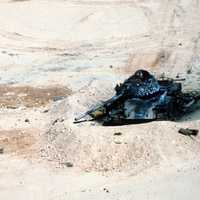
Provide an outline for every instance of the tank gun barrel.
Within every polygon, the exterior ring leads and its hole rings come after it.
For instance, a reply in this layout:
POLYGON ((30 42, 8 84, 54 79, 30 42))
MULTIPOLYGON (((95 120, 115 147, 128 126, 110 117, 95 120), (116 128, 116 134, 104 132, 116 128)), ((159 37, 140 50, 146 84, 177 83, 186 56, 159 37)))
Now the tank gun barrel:
POLYGON ((179 81, 184 81, 187 79, 183 78, 168 78, 162 77, 157 79, 160 81, 176 81, 174 82, 179 81))
POLYGON ((89 115, 90 112, 88 111, 80 115, 74 119, 75 122, 79 121, 84 118, 88 115, 89 115))
POLYGON ((96 119, 104 115, 108 109, 109 109, 119 100, 121 100, 124 95, 123 94, 122 92, 121 94, 117 95, 116 95, 108 100, 104 102, 102 102, 102 104, 95 106, 91 109, 84 113, 74 119, 75 123, 79 121, 89 115, 90 116, 91 116, 96 119))

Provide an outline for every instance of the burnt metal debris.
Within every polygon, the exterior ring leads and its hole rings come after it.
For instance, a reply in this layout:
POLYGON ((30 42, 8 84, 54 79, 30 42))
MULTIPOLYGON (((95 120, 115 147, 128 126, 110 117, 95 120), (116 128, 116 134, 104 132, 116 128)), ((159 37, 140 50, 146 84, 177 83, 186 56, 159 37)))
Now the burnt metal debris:
POLYGON ((88 120, 88 117, 93 120, 97 120, 103 124, 109 126, 116 125, 120 125, 142 123, 157 120, 178 120, 186 114, 193 111, 195 107, 200 99, 200 93, 195 91, 189 92, 182 92, 182 79, 177 79, 163 78, 157 79, 151 74, 145 70, 137 70, 135 74, 131 76, 127 79, 122 84, 116 85, 115 89, 116 93, 112 98, 105 101, 94 107, 85 113, 76 118, 74 122, 76 123, 88 120))
POLYGON ((197 136, 199 131, 198 129, 193 129, 185 128, 187 129, 181 128, 180 128, 178 132, 181 134, 185 135, 186 136, 197 136))

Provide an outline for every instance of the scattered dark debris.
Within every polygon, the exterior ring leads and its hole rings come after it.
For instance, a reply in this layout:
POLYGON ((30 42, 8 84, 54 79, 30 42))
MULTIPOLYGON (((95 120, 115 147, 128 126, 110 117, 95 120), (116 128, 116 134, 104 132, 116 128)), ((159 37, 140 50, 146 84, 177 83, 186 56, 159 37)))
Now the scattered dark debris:
POLYGON ((12 2, 19 2, 28 1, 30 0, 12 0, 12 2))
POLYGON ((5 108, 10 109, 17 109, 19 107, 15 106, 8 106, 5 108))
POLYGON ((26 124, 27 123, 30 123, 30 120, 29 119, 25 119, 26 124))
POLYGON ((3 154, 4 152, 4 148, 0 148, 0 154, 3 154))
POLYGON ((163 53, 161 53, 160 58, 163 59, 167 56, 163 53))
POLYGON ((54 125, 59 122, 64 122, 66 120, 63 118, 57 118, 57 119, 53 121, 52 125, 54 125))
POLYGON ((112 65, 109 66, 112 70, 113 66, 112 65))
POLYGON ((108 168, 104 168, 103 170, 104 172, 108 172, 110 170, 108 168))
MULTIPOLYGON (((24 36, 22 34, 15 32, 13 32, 14 35, 22 37, 20 36, 24 36)), ((22 1, 29 1, 27 0, 21 0, 22 1)), ((19 2, 20 0, 18 0, 19 2)), ((16 1, 16 0, 15 0, 15 1, 16 1)))
POLYGON ((8 80, 7 84, 9 85, 13 85, 19 83, 18 81, 14 80, 8 80))
POLYGON ((197 136, 199 131, 198 129, 193 129, 185 128, 187 129, 181 128, 180 128, 178 132, 181 134, 188 136, 197 136))
POLYGON ((53 96, 53 100, 54 102, 62 100, 66 97, 62 96, 55 96, 54 98, 53 96))
POLYGON ((107 193, 111 192, 106 188, 103 188, 103 192, 104 191, 107 193))
POLYGON ((59 122, 63 122, 64 120, 64 118, 59 119, 58 117, 57 119, 52 122, 53 127, 55 124, 59 122))
POLYGON ((19 181, 19 183, 20 185, 25 184, 21 181, 19 181))
POLYGON ((182 43, 177 44, 180 46, 182 46, 182 43))
POLYGON ((165 79, 166 76, 164 72, 160 74, 160 79, 165 79))
POLYGON ((66 162, 62 164, 65 165, 66 167, 70 167, 69 168, 74 166, 73 163, 69 162, 66 162))
POLYGON ((48 113, 49 111, 50 110, 46 109, 42 112, 44 113, 48 113))
POLYGON ((60 120, 58 119, 57 119, 53 121, 52 124, 53 126, 60 120))
POLYGON ((41 68, 39 69, 45 72, 58 72, 66 70, 66 68, 64 67, 52 67, 54 68, 43 69, 45 68, 41 68))
POLYGON ((192 69, 188 69, 186 72, 187 74, 191 74, 192 73, 192 69))
POLYGON ((79 53, 62 53, 57 55, 62 56, 69 56, 73 57, 78 56, 81 54, 79 53))
POLYGON ((115 144, 121 144, 123 142, 119 141, 114 141, 115 144))
POLYGON ((18 56, 18 54, 10 53, 7 54, 12 57, 14 56, 18 56))
POLYGON ((178 73, 176 76, 176 78, 180 78, 180 74, 178 73))
POLYGON ((116 132, 115 131, 114 136, 119 136, 123 134, 120 132, 116 132))

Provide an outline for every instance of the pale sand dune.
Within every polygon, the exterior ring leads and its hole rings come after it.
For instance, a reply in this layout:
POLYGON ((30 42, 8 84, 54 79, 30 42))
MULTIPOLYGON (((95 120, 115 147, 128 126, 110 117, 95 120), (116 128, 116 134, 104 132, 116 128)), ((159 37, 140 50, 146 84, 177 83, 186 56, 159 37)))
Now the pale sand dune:
POLYGON ((114 199, 126 200, 133 199, 171 199, 199 199, 200 191, 199 163, 200 143, 200 135, 193 139, 177 134, 180 127, 188 127, 200 129, 200 112, 198 111, 178 122, 155 122, 144 124, 119 127, 103 127, 96 123, 73 124, 73 120, 76 115, 87 110, 92 105, 113 95, 113 89, 116 84, 123 81, 137 69, 142 68, 148 69, 157 76, 164 72, 167 76, 185 78, 184 90, 200 89, 200 1, 184 0, 179 1, 135 0, 92 0, 88 1, 84 0, 1 0, 0 5, 0 79, 1 86, 0 103, 0 148, 4 148, 4 154, 0 155, 0 199, 56 200, 73 199, 114 199), (114 132, 121 132, 122 136, 114 136, 114 132), (72 163, 73 167, 67 167, 72 163))

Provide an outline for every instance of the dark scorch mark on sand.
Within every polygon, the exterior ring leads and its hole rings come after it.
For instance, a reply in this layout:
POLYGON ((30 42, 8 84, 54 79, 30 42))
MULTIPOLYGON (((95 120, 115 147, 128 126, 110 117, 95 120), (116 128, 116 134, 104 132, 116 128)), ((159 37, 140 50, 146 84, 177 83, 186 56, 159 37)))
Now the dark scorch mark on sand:
POLYGON ((4 85, 0 85, 0 107, 11 108, 15 109, 21 106, 30 107, 38 107, 43 106, 51 102, 56 98, 58 97, 62 97, 64 98, 70 95, 72 92, 69 88, 65 87, 58 86, 43 88, 39 88, 27 86, 16 86, 4 85))

